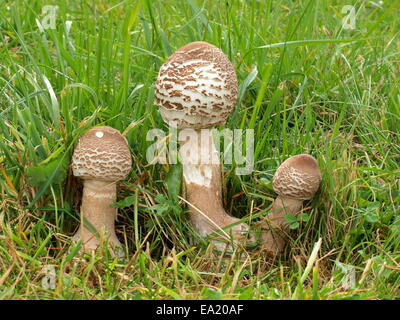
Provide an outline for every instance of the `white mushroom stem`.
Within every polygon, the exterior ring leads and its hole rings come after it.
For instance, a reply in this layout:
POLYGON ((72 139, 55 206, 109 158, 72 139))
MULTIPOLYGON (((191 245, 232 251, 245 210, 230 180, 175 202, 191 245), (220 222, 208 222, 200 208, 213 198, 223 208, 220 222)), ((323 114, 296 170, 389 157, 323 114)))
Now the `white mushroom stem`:
POLYGON ((110 206, 116 200, 116 183, 114 182, 85 179, 82 199, 81 212, 81 224, 79 229, 72 239, 76 241, 82 240, 84 249, 85 251, 89 250, 93 250, 97 248, 102 240, 108 239, 109 243, 114 247, 122 247, 115 233, 115 221, 117 213, 117 209, 110 206))
POLYGON ((212 135, 212 129, 192 130, 194 129, 185 129, 180 132, 179 139, 181 146, 180 151, 181 160, 183 164, 183 172, 190 212, 190 219, 196 231, 202 236, 206 236, 214 232, 218 232, 224 239, 229 238, 231 231, 235 239, 247 232, 248 226, 243 223, 238 224, 229 229, 220 230, 227 226, 239 221, 239 219, 232 217, 225 212, 222 201, 221 166, 219 158, 219 154, 215 147, 212 135))
POLYGON ((269 252, 270 254, 275 255, 282 251, 285 245, 285 235, 288 230, 289 224, 285 222, 285 215, 290 214, 295 214, 299 212, 302 208, 303 200, 296 199, 278 196, 275 200, 270 210, 270 213, 266 217, 263 223, 263 228, 265 229, 261 235, 262 239, 262 245, 263 249, 269 252))
POLYGON ((295 199, 287 197, 279 196, 275 199, 275 200, 271 208, 271 213, 267 215, 268 220, 273 221, 274 221, 280 225, 284 225, 284 216, 288 214, 294 214, 298 213, 301 209, 302 208, 303 200, 295 199))

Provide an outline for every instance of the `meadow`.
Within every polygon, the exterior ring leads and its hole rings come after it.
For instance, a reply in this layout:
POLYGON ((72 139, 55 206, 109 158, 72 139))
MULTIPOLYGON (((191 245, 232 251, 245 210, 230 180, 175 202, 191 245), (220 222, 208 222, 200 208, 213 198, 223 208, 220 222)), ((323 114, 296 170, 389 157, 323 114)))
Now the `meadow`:
POLYGON ((321 0, 231 0, 227 1, 193 0, 90 1, 0 0, 0 299, 368 299, 400 299, 400 1, 321 0), (281 256, 271 260, 261 253, 257 242, 228 256, 214 252, 210 242, 197 236, 187 218, 188 210, 183 199, 181 166, 165 164, 148 164, 145 151, 154 142, 146 140, 146 133, 153 128, 168 130, 154 102, 154 85, 160 66, 175 50, 192 41, 207 41, 222 49, 233 63, 239 82, 238 102, 225 127, 232 129, 254 129, 254 170, 249 175, 235 175, 236 164, 224 166, 224 205, 228 213, 255 225, 264 216, 275 197, 271 181, 278 166, 291 155, 307 153, 317 158, 322 174, 322 183, 314 199, 304 203, 304 212, 291 222, 289 243, 281 256), (80 222, 79 212, 82 182, 73 177, 70 165, 73 150, 80 136, 95 125, 108 125, 120 130, 127 137, 133 158, 133 167, 128 178, 119 184, 117 206, 119 211, 116 227, 118 237, 125 247, 126 259, 115 259, 105 250, 92 254, 80 255, 79 246, 70 241, 80 222))

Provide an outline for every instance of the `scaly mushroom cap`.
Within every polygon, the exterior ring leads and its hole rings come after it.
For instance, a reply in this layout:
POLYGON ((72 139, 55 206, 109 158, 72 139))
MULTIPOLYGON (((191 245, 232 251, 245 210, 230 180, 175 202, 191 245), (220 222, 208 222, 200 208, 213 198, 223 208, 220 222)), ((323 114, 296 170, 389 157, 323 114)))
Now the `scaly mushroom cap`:
POLYGON ((306 154, 299 154, 291 157, 284 161, 277 170, 273 178, 273 187, 275 192, 280 196, 290 198, 301 200, 308 200, 312 198, 318 189, 321 181, 321 171, 315 158, 306 154))
POLYGON ((192 42, 175 51, 165 63, 160 68, 155 88, 155 104, 159 106, 161 115, 166 122, 171 124, 176 123, 178 129, 188 128, 197 129, 208 128, 225 123, 227 118, 237 103, 237 79, 233 66, 225 54, 218 48, 206 42, 192 42))
POLYGON ((131 170, 132 160, 128 144, 124 136, 116 129, 106 126, 100 126, 90 130, 80 138, 74 152, 72 160, 72 167, 74 176, 84 179, 93 179, 105 181, 116 181, 125 179, 131 170))

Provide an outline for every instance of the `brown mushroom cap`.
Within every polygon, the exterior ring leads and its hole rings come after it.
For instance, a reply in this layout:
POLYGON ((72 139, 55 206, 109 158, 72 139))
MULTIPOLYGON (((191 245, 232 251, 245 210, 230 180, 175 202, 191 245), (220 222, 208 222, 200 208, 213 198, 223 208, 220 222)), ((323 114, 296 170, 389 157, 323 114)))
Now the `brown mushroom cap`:
POLYGON ((312 198, 318 189, 321 181, 321 171, 315 158, 307 154, 299 154, 291 157, 284 161, 277 170, 273 178, 273 186, 274 190, 279 196, 301 200, 308 200, 312 198))
POLYGON ((167 123, 176 122, 178 129, 189 128, 197 129, 208 128, 225 123, 227 118, 237 103, 237 78, 232 64, 224 53, 218 48, 206 42, 192 42, 175 51, 160 68, 155 88, 155 104, 160 106, 160 112, 163 118, 167 123))
POLYGON ((130 172, 132 163, 131 154, 125 137, 116 129, 106 126, 100 126, 90 130, 80 138, 74 152, 72 160, 72 167, 74 175, 83 179, 93 179, 105 181, 116 181, 125 179, 130 172))

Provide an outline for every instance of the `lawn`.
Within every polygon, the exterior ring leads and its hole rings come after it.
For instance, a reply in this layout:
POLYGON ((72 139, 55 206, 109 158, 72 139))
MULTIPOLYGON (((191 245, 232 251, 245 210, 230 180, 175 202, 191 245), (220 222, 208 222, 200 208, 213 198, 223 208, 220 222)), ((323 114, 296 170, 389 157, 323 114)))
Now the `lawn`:
POLYGON ((0 299, 400 299, 400 1, 240 0, 218 1, 183 0, 91 1, 0 0, 0 299), (148 163, 145 152, 152 143, 146 136, 150 129, 168 130, 154 102, 154 85, 160 67, 175 50, 192 41, 208 41, 224 51, 234 66, 239 83, 238 104, 223 128, 254 130, 254 170, 248 175, 235 175, 238 164, 224 165, 223 194, 224 207, 230 215, 248 221, 252 227, 265 216, 276 195, 272 187, 272 178, 280 163, 292 155, 307 153, 317 158, 322 174, 322 182, 314 200, 304 202, 304 212, 291 222, 290 239, 282 255, 271 259, 261 253, 258 242, 227 255, 216 252, 208 240, 198 236, 187 219, 189 212, 183 197, 181 166, 148 163), (71 239, 79 225, 82 182, 71 174, 71 158, 78 139, 88 130, 97 125, 113 126, 126 136, 133 158, 133 166, 128 178, 118 185, 116 233, 125 248, 125 259, 114 258, 107 250, 82 255, 71 239))

